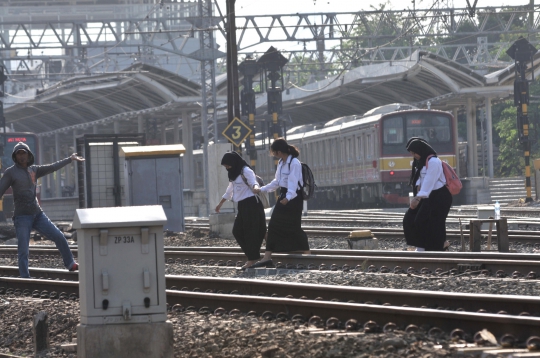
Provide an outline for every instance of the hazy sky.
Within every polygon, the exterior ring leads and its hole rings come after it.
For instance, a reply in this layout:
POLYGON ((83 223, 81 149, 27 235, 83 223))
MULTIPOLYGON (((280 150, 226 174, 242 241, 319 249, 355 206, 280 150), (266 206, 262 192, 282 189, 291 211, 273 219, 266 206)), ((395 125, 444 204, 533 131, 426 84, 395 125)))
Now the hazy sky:
MULTIPOLYGON (((384 3, 384 0, 273 0, 269 1, 259 0, 236 0, 236 12, 240 15, 278 14, 324 12, 346 12, 364 10, 370 10, 372 5, 378 8, 380 3, 384 3)), ((482 7, 508 5, 524 5, 529 4, 529 0, 478 0, 476 7, 482 7)), ((413 7, 411 0, 393 0, 391 3, 391 8, 400 10, 413 7)), ((467 6, 466 0, 441 0, 441 4, 448 4, 457 8, 463 8, 467 6)), ((433 1, 425 1, 416 0, 416 9, 425 9, 432 6, 433 1)), ((225 0, 218 0, 223 11, 225 11, 225 0)), ((472 5, 475 0, 469 0, 472 5)), ((540 0, 536 0, 536 5, 540 0)))
MULTIPOLYGON (((237 16, 252 15, 286 14, 307 13, 342 12, 353 12, 365 10, 371 10, 373 5, 376 9, 380 8, 380 4, 388 2, 387 0, 269 0, 236 0, 236 4, 235 8, 237 16)), ((240 52, 261 51, 266 51, 270 43, 260 44, 252 47, 248 45, 258 42, 258 36, 252 31, 245 35, 240 47, 240 52)), ((528 5, 530 0, 478 0, 476 6, 481 7, 511 5, 528 5)), ((442 8, 448 7, 461 8, 467 8, 467 0, 439 0, 442 8)), ((397 10, 412 9, 413 5, 411 0, 392 0, 390 8, 397 10)), ((271 45, 281 50, 301 50, 302 44, 294 42, 280 43, 274 42, 271 45)), ((432 8, 433 4, 433 0, 416 0, 415 8, 419 10, 432 8)), ((226 0, 217 0, 223 14, 226 10, 226 0)), ((225 39, 219 37, 216 39, 220 46, 225 46, 225 39)), ((296 25, 293 19, 288 19, 286 25, 296 25)), ((308 49, 312 49, 316 44, 307 42, 308 49)), ((257 22, 259 26, 265 26, 265 24, 260 18, 257 22)), ((240 26, 244 24, 242 21, 236 25, 240 26)), ((475 0, 469 0, 472 5, 475 0)), ((535 0, 538 5, 539 0, 535 0)), ((331 47, 331 43, 326 44, 331 47)))

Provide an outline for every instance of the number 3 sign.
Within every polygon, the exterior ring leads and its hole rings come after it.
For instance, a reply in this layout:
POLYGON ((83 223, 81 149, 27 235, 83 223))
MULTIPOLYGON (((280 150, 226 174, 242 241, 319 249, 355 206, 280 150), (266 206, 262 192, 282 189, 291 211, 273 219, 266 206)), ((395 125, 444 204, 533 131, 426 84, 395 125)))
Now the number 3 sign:
POLYGON ((222 133, 225 138, 226 138, 236 146, 240 146, 243 141, 251 134, 252 130, 244 123, 239 119, 236 116, 228 125, 222 133))

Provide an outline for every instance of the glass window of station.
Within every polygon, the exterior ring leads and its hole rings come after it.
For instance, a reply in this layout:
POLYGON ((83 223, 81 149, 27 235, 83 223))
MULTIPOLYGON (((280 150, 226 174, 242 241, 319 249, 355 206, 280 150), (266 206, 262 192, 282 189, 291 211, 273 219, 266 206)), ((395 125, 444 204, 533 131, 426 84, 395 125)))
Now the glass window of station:
POLYGON ((14 164, 12 157, 13 149, 17 143, 22 142, 28 145, 31 150, 34 154, 36 160, 35 164, 37 164, 37 154, 36 145, 37 139, 34 134, 23 134, 25 133, 17 134, 10 134, 8 133, 5 138, 1 138, 1 133, 0 136, 0 140, 4 140, 4 154, 0 157, 1 161, 1 170, 2 172, 6 169, 14 164))

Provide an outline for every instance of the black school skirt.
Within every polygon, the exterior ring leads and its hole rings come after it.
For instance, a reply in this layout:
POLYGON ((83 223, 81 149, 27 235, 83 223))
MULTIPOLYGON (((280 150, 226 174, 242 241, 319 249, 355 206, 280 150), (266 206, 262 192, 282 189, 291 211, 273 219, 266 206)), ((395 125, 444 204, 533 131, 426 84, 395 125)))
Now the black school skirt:
POLYGON ((301 220, 303 208, 303 201, 301 197, 300 190, 297 191, 297 196, 285 205, 281 204, 279 201, 286 197, 287 188, 281 188, 279 197, 274 208, 268 227, 268 232, 266 248, 267 251, 276 252, 305 251, 310 250, 307 235, 301 228, 301 220))
POLYGON ((433 190, 428 198, 422 199, 417 208, 413 210, 409 208, 404 217, 403 222, 403 228, 407 244, 410 245, 423 248, 427 251, 443 251, 444 245, 446 238, 446 221, 452 202, 452 196, 445 185, 437 190, 433 190))

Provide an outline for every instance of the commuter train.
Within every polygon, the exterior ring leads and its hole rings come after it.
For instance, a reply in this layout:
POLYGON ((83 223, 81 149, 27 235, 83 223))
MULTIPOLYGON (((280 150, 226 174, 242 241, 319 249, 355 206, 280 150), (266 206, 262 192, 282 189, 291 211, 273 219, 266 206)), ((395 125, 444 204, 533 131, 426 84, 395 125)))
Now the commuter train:
MULTIPOLYGON (((406 149, 406 144, 409 138, 414 136, 426 139, 436 150, 439 157, 455 168, 456 164, 456 123, 452 114, 437 110, 421 109, 405 104, 391 104, 372 109, 363 115, 354 115, 337 118, 323 124, 310 124, 292 128, 287 131, 286 140, 300 149, 299 159, 309 165, 313 173, 317 187, 315 195, 308 203, 310 209, 351 209, 378 205, 385 206, 402 206, 408 204, 408 193, 412 190, 408 184, 411 171, 412 156, 406 149)), ((256 140, 257 154, 256 172, 268 183, 275 177, 275 159, 269 155, 269 141, 256 140)), ((195 157, 195 161, 203 159, 195 157)))

